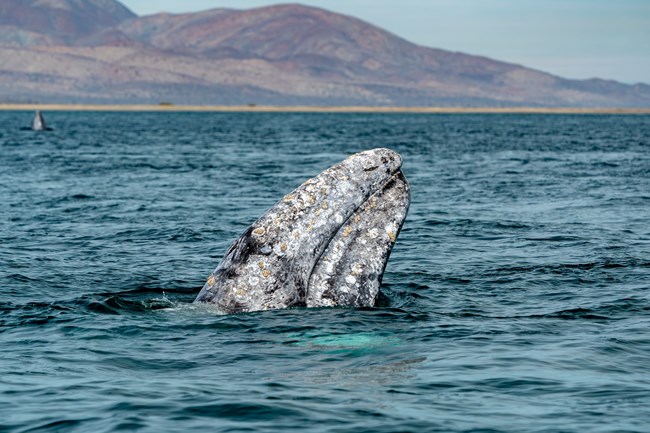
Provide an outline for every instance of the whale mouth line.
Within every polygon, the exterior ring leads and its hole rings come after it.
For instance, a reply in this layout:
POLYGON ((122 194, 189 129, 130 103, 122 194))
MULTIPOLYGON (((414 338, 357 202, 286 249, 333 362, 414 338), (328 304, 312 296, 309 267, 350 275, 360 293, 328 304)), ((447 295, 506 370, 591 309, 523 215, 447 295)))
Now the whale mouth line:
MULTIPOLYGON (((308 282, 300 300, 295 307, 329 306, 325 304, 309 305, 309 300, 312 295, 311 291, 318 291, 314 286, 314 272, 323 272, 324 261, 328 260, 327 255, 334 243, 339 242, 342 238, 351 239, 353 235, 353 222, 371 222, 372 218, 378 218, 392 212, 399 214, 403 211, 403 217, 397 219, 392 236, 388 235, 391 244, 386 252, 386 256, 381 269, 377 269, 377 294, 392 246, 400 232, 410 204, 410 189, 400 166, 382 183, 377 184, 375 188, 370 190, 366 199, 358 205, 346 219, 335 228, 330 238, 322 243, 322 251, 315 261, 309 273, 308 282), (382 197, 383 193, 390 190, 400 181, 407 185, 406 189, 409 199, 400 207, 399 202, 392 206, 387 203, 376 203, 385 200, 389 200, 389 197, 382 197)), ((353 260, 364 251, 355 250, 354 243, 350 241, 349 249, 344 249, 340 254, 341 259, 348 257, 353 260)), ((326 293, 321 292, 318 296, 325 297, 326 293)), ((343 284, 348 280, 342 280, 338 284, 343 284)), ((329 289, 336 291, 336 286, 329 289)), ((361 306, 373 306, 371 305, 357 305, 361 306)), ((373 167, 372 171, 379 167, 373 167)))
MULTIPOLYGON (((388 188, 395 182, 395 177, 402 174, 401 169, 399 169, 389 177, 385 182, 380 184, 375 188, 370 190, 366 199, 355 208, 354 208, 352 213, 342 222, 337 226, 336 230, 332 232, 332 236, 321 244, 322 250, 311 269, 308 280, 310 279, 315 269, 321 264, 321 260, 332 243, 339 235, 348 222, 353 219, 359 210, 363 208, 372 198, 375 194, 388 188)), ((303 302, 306 302, 306 297, 309 290, 309 285, 306 286, 303 302)), ((380 168, 378 166, 365 169, 363 171, 372 171, 380 168)))
MULTIPOLYGON (((404 176, 400 168, 397 171, 391 174, 389 178, 382 183, 378 184, 375 188, 370 190, 367 198, 356 207, 355 207, 350 215, 338 225, 336 230, 332 232, 332 236, 322 243, 326 246, 317 259, 312 269, 316 268, 317 264, 319 263, 325 252, 327 247, 329 247, 333 240, 337 238, 342 228, 352 219, 356 216, 358 211, 363 208, 373 197, 377 193, 385 190, 391 187, 397 177, 404 176)), ((364 169, 364 171, 369 171, 377 169, 379 167, 373 167, 370 169, 364 169)))
MULTIPOLYGON (((343 229, 358 213, 378 192, 386 190, 394 183, 397 177, 404 177, 400 167, 395 171, 382 183, 377 184, 375 187, 366 192, 367 198, 357 206, 353 208, 349 216, 336 225, 330 236, 318 244, 320 251, 309 270, 306 281, 309 282, 316 269, 322 265, 322 261, 328 250, 333 243, 341 234, 343 229)), ((303 308, 307 306, 306 303, 310 287, 308 283, 303 287, 299 288, 299 299, 293 302, 289 307, 296 308, 303 308)), ((271 244, 263 244, 254 249, 260 255, 270 255, 273 251, 275 245, 271 244)), ((379 166, 364 169, 365 172, 377 170, 379 166)), ((253 232, 252 225, 244 234, 243 237, 253 232)), ((238 308, 236 312, 243 312, 247 310, 238 308)), ((315 247, 314 252, 319 249, 315 247)))

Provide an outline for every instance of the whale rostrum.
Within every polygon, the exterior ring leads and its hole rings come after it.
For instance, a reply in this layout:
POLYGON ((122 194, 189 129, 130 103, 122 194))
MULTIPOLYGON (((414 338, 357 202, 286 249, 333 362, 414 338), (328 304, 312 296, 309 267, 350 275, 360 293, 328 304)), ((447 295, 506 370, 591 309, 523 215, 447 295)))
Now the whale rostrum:
POLYGON ((211 303, 224 313, 234 313, 294 307, 347 306, 374 306, 388 258, 406 217, 410 203, 410 188, 401 170, 402 161, 400 155, 389 149, 380 148, 357 153, 308 180, 271 208, 247 229, 233 244, 201 290, 195 301, 211 303))

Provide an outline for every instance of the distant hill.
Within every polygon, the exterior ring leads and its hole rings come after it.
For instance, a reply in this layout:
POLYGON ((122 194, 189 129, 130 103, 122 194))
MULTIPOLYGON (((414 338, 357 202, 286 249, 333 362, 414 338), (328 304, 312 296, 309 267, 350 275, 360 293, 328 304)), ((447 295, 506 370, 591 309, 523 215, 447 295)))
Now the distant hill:
POLYGON ((173 15, 164 13, 138 17, 115 0, 0 0, 0 102, 79 102, 142 103, 243 104, 394 105, 519 106, 650 107, 650 86, 643 84, 629 85, 607 80, 571 80, 512 64, 481 57, 419 46, 358 19, 316 8, 290 4, 246 10, 215 9, 197 13, 173 15))
POLYGON ((0 0, 0 43, 14 43, 20 46, 26 46, 44 44, 50 45, 59 44, 71 44, 80 38, 103 30, 109 27, 115 26, 127 19, 136 17, 136 15, 120 3, 113 0, 0 0))

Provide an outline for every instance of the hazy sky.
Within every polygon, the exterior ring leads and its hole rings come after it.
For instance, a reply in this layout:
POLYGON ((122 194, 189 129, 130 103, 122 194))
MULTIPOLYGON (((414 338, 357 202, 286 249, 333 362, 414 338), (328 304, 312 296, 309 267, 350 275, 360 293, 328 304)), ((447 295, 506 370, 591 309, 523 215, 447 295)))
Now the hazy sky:
MULTIPOLYGON (((629 83, 641 82, 650 83, 650 0, 302 0, 302 4, 311 5, 354 16, 377 25, 413 42, 427 46, 480 55, 521 64, 569 78, 607 78, 629 83)), ((243 9, 288 2, 261 0, 121 0, 140 16, 162 11, 177 13, 221 7, 243 9)))

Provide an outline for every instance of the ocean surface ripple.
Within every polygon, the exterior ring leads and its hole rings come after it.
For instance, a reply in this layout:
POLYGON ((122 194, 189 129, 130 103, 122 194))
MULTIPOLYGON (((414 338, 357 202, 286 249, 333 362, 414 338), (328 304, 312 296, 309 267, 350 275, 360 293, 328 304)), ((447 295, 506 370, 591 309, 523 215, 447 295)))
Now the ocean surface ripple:
POLYGON ((30 124, 31 112, 0 112, 0 432, 242 432, 249 431, 384 432, 649 432, 650 415, 650 115, 485 115, 213 113, 44 113, 53 131, 40 133, 19 129, 30 124), (353 152, 387 146, 401 153, 413 193, 411 210, 388 266, 378 307, 365 309, 299 309, 224 316, 191 302, 232 241, 253 221, 294 187, 353 152))

